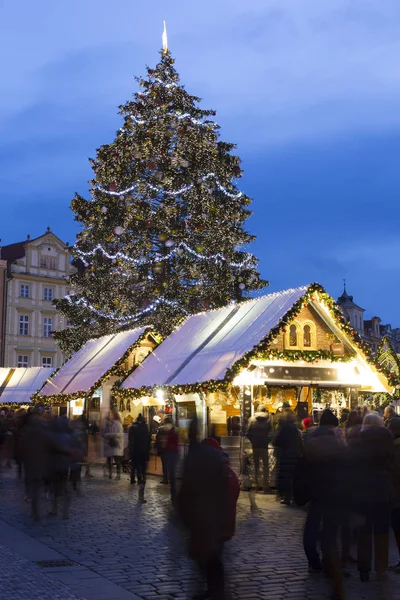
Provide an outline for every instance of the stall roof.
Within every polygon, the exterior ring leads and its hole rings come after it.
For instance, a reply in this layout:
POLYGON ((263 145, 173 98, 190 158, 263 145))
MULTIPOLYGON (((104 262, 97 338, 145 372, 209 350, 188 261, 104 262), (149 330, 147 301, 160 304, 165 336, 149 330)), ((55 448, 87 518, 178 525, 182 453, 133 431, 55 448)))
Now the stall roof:
POLYGON ((128 389, 145 387, 182 385, 223 379, 227 371, 231 367, 245 354, 253 349, 273 329, 296 302, 301 299, 308 290, 307 286, 267 295, 254 300, 249 300, 239 304, 232 304, 223 308, 191 316, 160 345, 121 385, 121 389, 128 389))
POLYGON ((39 397, 72 394, 81 392, 86 393, 110 370, 139 339, 149 328, 145 327, 108 335, 90 340, 59 369, 38 394, 39 397))
POLYGON ((0 404, 26 404, 30 403, 31 396, 42 387, 47 378, 53 373, 53 369, 42 367, 30 367, 28 368, 0 368, 0 404))

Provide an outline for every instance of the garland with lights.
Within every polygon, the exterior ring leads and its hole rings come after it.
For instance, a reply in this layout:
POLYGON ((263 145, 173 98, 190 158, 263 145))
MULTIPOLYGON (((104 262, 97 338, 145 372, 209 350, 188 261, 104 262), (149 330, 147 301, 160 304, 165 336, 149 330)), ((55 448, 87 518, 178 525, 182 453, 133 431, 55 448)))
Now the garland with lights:
POLYGON ((300 360, 308 362, 318 362, 318 360, 331 360, 335 362, 345 362, 351 360, 352 355, 336 356, 328 351, 302 351, 294 350, 282 352, 269 348, 272 343, 281 333, 285 333, 288 326, 310 302, 318 300, 323 302, 344 334, 348 335, 353 343, 361 350, 369 364, 373 366, 387 378, 390 385, 395 385, 393 376, 388 369, 376 362, 374 355, 370 346, 362 340, 358 333, 348 322, 333 298, 329 295, 321 285, 317 283, 309 285, 304 295, 298 300, 293 305, 285 314, 278 323, 253 349, 242 356, 231 368, 227 369, 224 379, 220 380, 212 380, 183 385, 142 387, 137 389, 124 389, 115 387, 114 393, 120 397, 135 398, 154 395, 157 390, 164 390, 177 395, 192 393, 210 393, 218 391, 228 391, 234 379, 243 369, 247 368, 252 360, 263 358, 278 358, 293 362, 300 360))
POLYGON ((97 390, 112 376, 117 376, 125 378, 129 376, 138 365, 133 365, 131 369, 126 369, 124 365, 134 350, 142 345, 143 341, 151 337, 156 344, 155 347, 161 343, 163 339, 161 335, 152 328, 148 328, 124 353, 117 362, 100 377, 91 387, 88 391, 80 391, 68 394, 58 394, 46 396, 40 396, 40 392, 44 387, 55 375, 59 368, 47 379, 43 385, 31 398, 32 403, 44 406, 52 406, 63 405, 72 400, 88 398, 92 397, 97 390))
POLYGON ((200 99, 188 93, 181 84, 169 51, 164 49, 155 69, 147 68, 148 78, 138 78, 141 90, 118 110, 125 120, 112 143, 100 146, 95 159, 90 159, 94 175, 91 184, 91 199, 76 195, 71 204, 76 220, 83 226, 71 251, 78 269, 69 282, 71 294, 54 302, 70 326, 53 334, 63 352, 70 354, 79 349, 88 339, 119 331, 121 327, 151 325, 167 336, 184 316, 212 308, 219 308, 267 285, 260 277, 257 258, 243 249, 256 238, 246 231, 244 225, 249 215, 250 198, 236 187, 236 180, 242 176, 239 157, 232 154, 235 145, 219 140, 219 126, 211 120, 216 112, 200 108, 200 99))
MULTIPOLYGON (((109 253, 99 244, 94 248, 88 252, 84 252, 75 247, 75 251, 81 259, 92 257, 95 253, 99 251, 107 258, 111 260, 120 260, 137 265, 144 266, 150 266, 160 262, 168 261, 174 255, 180 255, 184 249, 198 259, 217 262, 227 262, 228 266, 238 268, 243 268, 251 261, 252 255, 247 255, 241 263, 230 262, 220 253, 213 255, 205 255, 197 252, 188 246, 185 242, 181 242, 179 245, 166 255, 158 254, 152 260, 137 259, 127 255, 120 251, 114 254, 109 253)), ((167 247, 173 242, 166 243, 167 247)))
POLYGON ((400 382, 400 361, 399 357, 395 351, 391 342, 388 336, 384 336, 381 341, 376 352, 375 358, 377 362, 380 366, 385 368, 391 373, 392 373, 396 381, 397 386, 400 382), (392 365, 387 366, 386 362, 393 363, 392 365))
POLYGON ((326 360, 332 362, 350 362, 354 356, 354 354, 337 355, 328 350, 289 350, 281 351, 274 349, 266 349, 258 352, 252 359, 267 360, 282 360, 292 362, 303 361, 309 363, 318 363, 319 360, 326 360))

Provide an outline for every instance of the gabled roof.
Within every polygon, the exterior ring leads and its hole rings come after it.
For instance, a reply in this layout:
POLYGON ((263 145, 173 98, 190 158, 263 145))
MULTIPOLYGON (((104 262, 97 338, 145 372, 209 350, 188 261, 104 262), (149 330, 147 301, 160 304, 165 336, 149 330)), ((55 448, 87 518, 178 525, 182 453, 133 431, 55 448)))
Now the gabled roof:
POLYGON ((61 239, 48 229, 44 234, 35 238, 31 239, 30 238, 23 241, 17 242, 12 244, 6 245, 0 248, 0 259, 6 260, 10 263, 25 257, 25 253, 26 245, 30 244, 44 237, 49 234, 53 236, 59 241, 61 245, 65 245, 61 239))
POLYGON ((288 312, 307 292, 307 286, 270 294, 254 300, 248 300, 239 304, 231 304, 226 307, 188 317, 183 324, 170 335, 121 385, 122 389, 156 386, 172 386, 223 379, 230 368, 273 330, 288 312))
MULTIPOLYGON (((340 309, 331 296, 318 283, 310 285, 267 295, 254 300, 249 300, 222 308, 190 316, 130 375, 122 383, 119 389, 121 394, 139 396, 152 395, 153 388, 166 387, 179 394, 194 391, 213 391, 228 387, 236 375, 264 350, 266 350, 272 342, 299 313, 303 307, 309 303, 323 306, 323 313, 335 323, 335 328, 351 347, 360 350, 363 357, 373 366, 374 359, 369 345, 364 342, 344 317, 340 309)), ((381 372, 387 377, 386 370, 382 368, 381 372)))
POLYGON ((31 367, 27 368, 0 368, 0 404, 26 404, 30 403, 31 396, 39 389, 40 389, 49 376, 53 373, 53 369, 41 367, 31 367))
POLYGON ((53 397, 69 399, 73 397, 84 397, 98 389, 104 379, 114 374, 118 374, 118 369, 131 353, 151 332, 150 328, 144 327, 136 329, 112 334, 90 340, 59 369, 47 382, 35 397, 36 401, 49 399, 53 397))

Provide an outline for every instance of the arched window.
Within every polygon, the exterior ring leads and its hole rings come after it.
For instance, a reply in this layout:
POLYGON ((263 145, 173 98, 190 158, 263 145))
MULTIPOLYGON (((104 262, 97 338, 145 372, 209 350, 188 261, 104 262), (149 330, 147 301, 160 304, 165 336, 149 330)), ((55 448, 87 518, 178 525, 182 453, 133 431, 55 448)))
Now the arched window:
POLYGON ((298 343, 298 337, 297 326, 293 324, 291 326, 290 324, 289 335, 289 346, 292 347, 297 347, 298 343))
POLYGON ((312 345, 311 329, 310 325, 305 325, 303 329, 303 347, 306 348, 310 348, 312 345))

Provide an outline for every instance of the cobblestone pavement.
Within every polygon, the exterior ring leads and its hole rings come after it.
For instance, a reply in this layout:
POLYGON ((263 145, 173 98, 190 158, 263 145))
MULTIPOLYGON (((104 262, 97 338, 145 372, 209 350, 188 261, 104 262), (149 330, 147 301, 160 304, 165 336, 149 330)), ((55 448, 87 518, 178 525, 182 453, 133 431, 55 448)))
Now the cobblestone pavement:
POLYGON ((47 576, 36 566, 20 557, 3 546, 0 546, 0 596, 2 600, 79 600, 76 596, 71 593, 67 586, 60 583, 56 582, 47 576))
MULTIPOLYGON (((152 479, 146 487, 147 505, 138 505, 136 486, 131 486, 125 474, 119 482, 103 478, 101 471, 97 470, 94 478, 83 481, 83 497, 74 497, 69 521, 45 517, 37 525, 30 522, 28 505, 23 500, 23 484, 15 478, 15 472, 7 474, 1 487, 0 519, 74 561, 145 600, 186 600, 203 588, 197 571, 186 555, 181 530, 176 518, 171 511, 167 487, 159 484, 158 479, 152 479)), ((227 545, 225 557, 230 590, 233 600, 325 600, 330 598, 329 586, 324 577, 319 575, 309 575, 301 543, 301 533, 304 521, 304 511, 290 507, 283 507, 271 496, 256 496, 260 509, 256 515, 250 513, 248 499, 245 494, 239 501, 237 532, 234 540, 227 545)), ((384 587, 376 582, 360 583, 356 570, 352 568, 346 586, 348 600, 400 600, 400 575, 389 574, 389 581, 384 587)), ((391 560, 397 559, 393 544, 391 545, 391 560)), ((44 499, 42 505, 43 515, 49 509, 44 499)))

